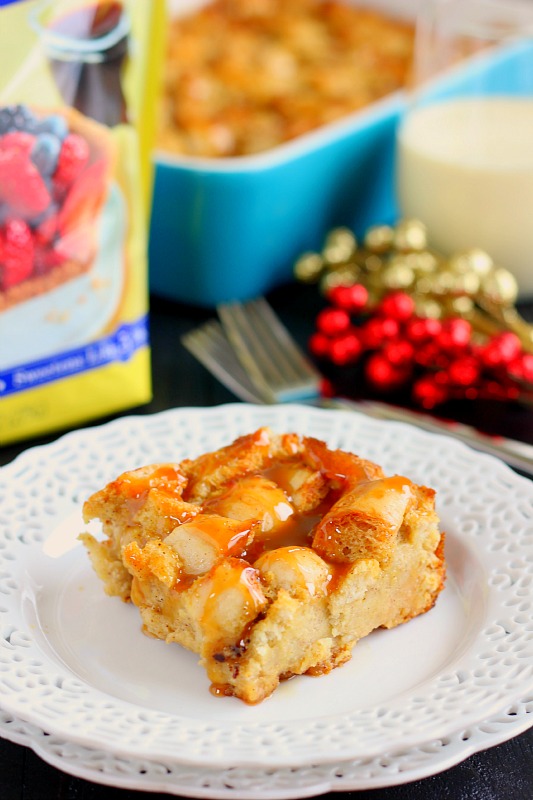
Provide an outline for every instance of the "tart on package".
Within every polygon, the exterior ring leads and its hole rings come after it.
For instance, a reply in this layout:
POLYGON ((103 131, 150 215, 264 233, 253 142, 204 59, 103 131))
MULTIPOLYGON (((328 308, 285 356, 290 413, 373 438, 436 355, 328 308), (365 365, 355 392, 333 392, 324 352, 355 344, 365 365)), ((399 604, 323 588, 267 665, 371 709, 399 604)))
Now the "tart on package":
POLYGON ((22 105, 0 108, 0 310, 45 292, 89 269, 97 250, 97 223, 108 192, 115 159, 115 149, 113 139, 104 127, 74 111, 48 113, 22 105))

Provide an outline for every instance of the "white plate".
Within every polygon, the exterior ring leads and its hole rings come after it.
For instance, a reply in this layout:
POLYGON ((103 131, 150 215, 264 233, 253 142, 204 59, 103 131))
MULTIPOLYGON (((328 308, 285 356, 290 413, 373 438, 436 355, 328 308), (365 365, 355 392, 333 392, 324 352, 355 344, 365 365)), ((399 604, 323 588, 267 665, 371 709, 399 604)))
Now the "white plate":
POLYGON ((130 417, 64 437, 51 445, 29 451, 0 472, 0 708, 68 741, 127 757, 219 768, 228 766, 297 767, 375 757, 453 735, 500 713, 533 691, 533 485, 494 459, 476 453, 446 437, 434 436, 404 425, 372 420, 354 413, 295 406, 262 407, 239 404, 207 409, 181 409, 149 417, 130 417), (391 631, 377 631, 358 644, 351 663, 318 679, 302 676, 286 683, 265 703, 251 708, 234 699, 212 697, 205 674, 188 651, 141 636, 136 609, 105 596, 76 537, 81 528, 80 507, 86 496, 125 469, 160 460, 179 460, 213 449, 263 424, 313 435, 380 462, 388 473, 398 472, 438 489, 438 509, 447 535, 448 584, 433 611, 391 631))
POLYGON ((384 753, 374 758, 303 767, 281 768, 233 767, 216 769, 193 767, 170 762, 155 762, 145 759, 124 759, 101 750, 87 748, 44 733, 42 729, 0 712, 0 735, 11 741, 31 748, 49 764, 67 773, 86 780, 119 788, 217 800, 285 800, 314 796, 332 791, 354 791, 394 786, 428 777, 454 766, 472 754, 501 743, 524 731, 533 724, 533 694, 527 700, 514 704, 499 715, 477 726, 457 732, 452 736, 426 743, 418 747, 398 751, 391 755, 384 753))

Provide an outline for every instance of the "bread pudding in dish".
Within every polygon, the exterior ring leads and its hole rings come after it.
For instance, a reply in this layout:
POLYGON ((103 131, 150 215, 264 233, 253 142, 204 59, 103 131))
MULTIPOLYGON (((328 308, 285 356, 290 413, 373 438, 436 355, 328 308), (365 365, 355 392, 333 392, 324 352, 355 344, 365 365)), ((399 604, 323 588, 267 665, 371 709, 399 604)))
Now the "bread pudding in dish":
POLYGON ((377 627, 391 628, 431 609, 443 587, 445 578, 444 539, 434 507, 435 492, 400 476, 386 477, 379 465, 343 450, 332 450, 322 441, 293 433, 279 434, 263 427, 214 452, 173 464, 156 464, 126 472, 84 502, 84 521, 100 519, 105 537, 101 542, 89 533, 80 535, 107 593, 134 603, 140 611, 144 632, 168 642, 177 642, 200 656, 215 694, 232 695, 254 705, 270 695, 282 679, 304 673, 315 675, 326 673, 350 659, 354 644, 377 627))
MULTIPOLYGON (((266 151, 362 109, 381 98, 404 87, 409 79, 414 45, 414 25, 376 8, 334 0, 210 0, 185 14, 181 12, 170 22, 159 121, 158 146, 162 151, 210 158, 247 156, 266 151)), ((184 4, 173 3, 177 11, 184 4)))

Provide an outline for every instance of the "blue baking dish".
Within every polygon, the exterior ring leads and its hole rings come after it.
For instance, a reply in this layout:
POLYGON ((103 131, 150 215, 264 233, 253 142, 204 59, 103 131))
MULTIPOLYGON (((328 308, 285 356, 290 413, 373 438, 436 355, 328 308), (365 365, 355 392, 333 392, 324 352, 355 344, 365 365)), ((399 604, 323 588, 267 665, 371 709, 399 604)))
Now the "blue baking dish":
MULTIPOLYGON (((154 156, 155 177, 149 248, 151 291, 158 295, 198 306, 212 307, 221 302, 251 298, 291 280, 294 262, 303 251, 320 248, 327 233, 334 226, 345 225, 359 233, 371 223, 393 220, 396 215, 393 180, 396 127, 405 104, 404 93, 398 92, 372 104, 366 108, 265 152, 242 157, 210 159, 156 152, 154 156)), ((409 20, 415 19, 420 0, 344 0, 409 20)), ((185 14, 205 4, 209 0, 167 0, 169 17, 185 14)))

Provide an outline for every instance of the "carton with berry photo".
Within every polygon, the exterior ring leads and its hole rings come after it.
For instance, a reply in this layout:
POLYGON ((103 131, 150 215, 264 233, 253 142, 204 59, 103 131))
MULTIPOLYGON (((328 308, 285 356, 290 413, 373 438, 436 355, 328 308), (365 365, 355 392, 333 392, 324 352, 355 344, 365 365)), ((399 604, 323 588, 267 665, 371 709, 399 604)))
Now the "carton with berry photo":
POLYGON ((148 74, 146 55, 157 9, 154 3, 100 0, 39 2, 25 1, 0 6, 0 444, 70 426, 147 401, 150 397, 149 350, 147 331, 147 272, 145 250, 149 179, 147 151, 149 135, 138 123, 150 122, 148 74))

